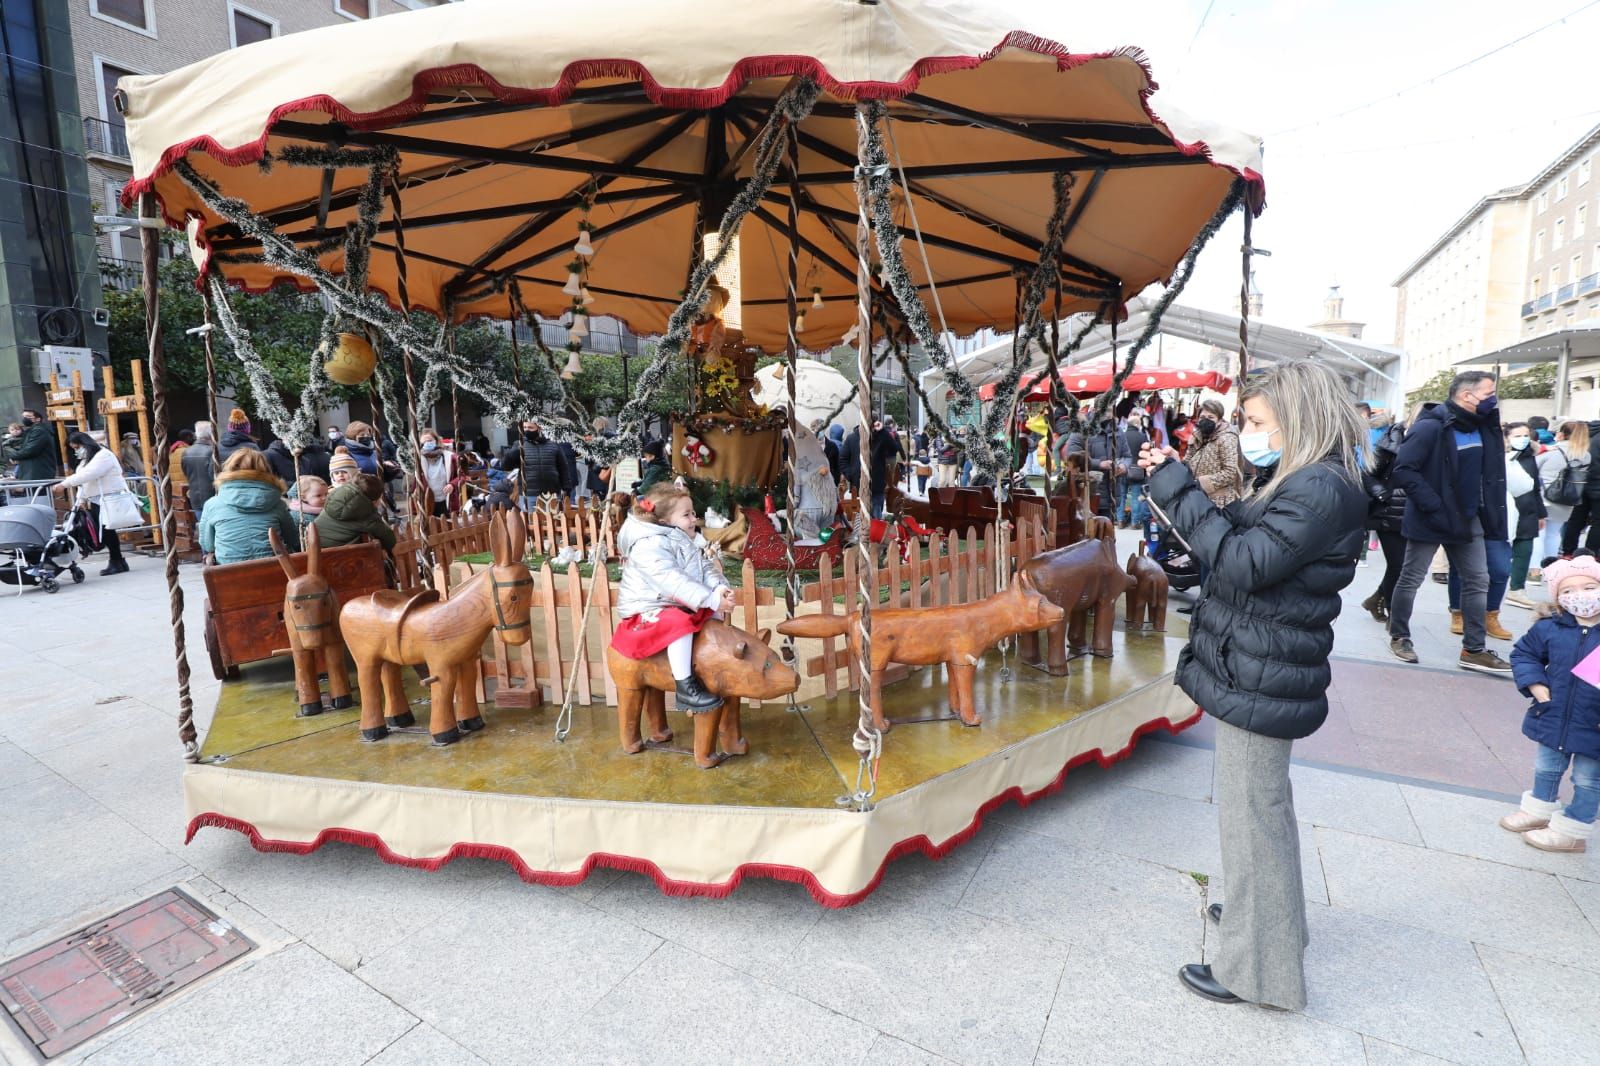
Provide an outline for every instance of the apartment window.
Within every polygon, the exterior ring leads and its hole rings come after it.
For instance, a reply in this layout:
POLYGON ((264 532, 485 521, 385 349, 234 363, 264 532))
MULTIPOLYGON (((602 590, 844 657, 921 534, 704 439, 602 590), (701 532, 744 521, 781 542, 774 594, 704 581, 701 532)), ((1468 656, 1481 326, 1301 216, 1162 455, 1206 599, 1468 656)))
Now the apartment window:
POLYGON ((1542 229, 1535 234, 1532 252, 1532 258, 1536 261, 1543 257, 1546 231, 1542 229))
POLYGON ((372 17, 371 0, 333 0, 333 7, 335 12, 347 18, 355 20, 364 20, 372 17))
POLYGON ((112 125, 120 127, 124 125, 123 119, 115 105, 114 100, 118 79, 137 73, 100 60, 99 64, 101 92, 100 97, 101 117, 112 125))
POLYGON ((1565 242, 1565 219, 1557 219, 1554 224, 1551 248, 1552 251, 1560 248, 1565 242))
POLYGON ((1592 175, 1592 166, 1594 158, 1592 155, 1579 163, 1578 174, 1578 186, 1586 185, 1590 180, 1592 175))
POLYGON ((92 15, 105 20, 110 21, 149 36, 155 37, 155 24, 152 0, 90 0, 90 10, 92 15))
POLYGON ((1560 287, 1560 267, 1556 266, 1551 268, 1550 274, 1549 291, 1554 294, 1560 287))
POLYGON ((1536 211, 1541 214, 1548 209, 1548 190, 1539 192, 1536 201, 1536 211))
POLYGON ((1564 175, 1557 181, 1555 201, 1559 203, 1568 196, 1570 175, 1564 175))
POLYGON ((229 5, 231 46, 239 47, 269 39, 277 35, 278 25, 275 20, 239 5, 229 5))
POLYGON ((1574 221, 1573 236, 1575 240, 1582 237, 1585 234, 1588 205, 1580 205, 1576 208, 1574 221))
POLYGON ((1575 281, 1581 277, 1582 272, 1581 268, 1582 258, 1581 254, 1572 256, 1569 266, 1570 272, 1569 276, 1575 281))

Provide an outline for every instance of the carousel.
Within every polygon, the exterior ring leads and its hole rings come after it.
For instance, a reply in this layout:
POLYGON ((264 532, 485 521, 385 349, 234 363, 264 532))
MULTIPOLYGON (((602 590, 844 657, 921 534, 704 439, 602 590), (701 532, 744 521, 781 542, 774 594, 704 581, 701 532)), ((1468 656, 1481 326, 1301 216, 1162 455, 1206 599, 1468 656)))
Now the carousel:
MULTIPOLYGON (((577 884, 598 864, 645 873, 672 895, 725 895, 749 874, 800 882, 824 906, 864 899, 899 854, 941 855, 975 833, 988 810, 1049 792, 1074 765, 1115 762, 1150 730, 1181 731, 1201 714, 1171 682, 1181 642, 1166 635, 1166 579, 1146 558, 1118 558, 1111 528, 1065 480, 1059 496, 950 488, 917 512, 888 485, 890 518, 872 521, 870 463, 854 485, 833 484, 814 431, 823 422, 872 423, 874 371, 918 345, 976 421, 934 425, 991 477, 1013 461, 1003 443, 1021 397, 1066 393, 1073 314, 1116 329, 1130 299, 1157 281, 1175 298, 1204 245, 1236 211, 1248 222, 1264 203, 1258 140, 1160 107, 1139 52, 1074 53, 1002 10, 890 1, 723 4, 605 2, 571 14, 510 0, 479 0, 275 38, 118 86, 135 173, 124 197, 140 205, 157 439, 169 432, 155 271, 161 222, 182 232, 194 257, 217 355, 243 363, 258 412, 293 449, 315 437, 332 381, 369 381, 408 468, 444 389, 459 390, 510 426, 530 419, 601 467, 638 452, 653 394, 687 365, 694 400, 672 418, 671 461, 686 481, 729 482, 777 499, 730 518, 743 535, 715 537, 738 606, 696 636, 695 670, 724 706, 691 716, 672 709, 665 653, 641 661, 616 654, 618 529, 627 499, 582 513, 550 503, 455 524, 415 522, 387 566, 376 544, 320 549, 207 571, 208 650, 225 684, 202 739, 195 722, 171 511, 166 535, 190 830, 231 828, 260 850, 306 853, 331 840, 370 846, 386 861, 432 870, 459 856, 499 858, 530 882, 577 884), (303 396, 284 397, 229 305, 235 294, 287 283, 321 292, 328 310, 303 396), (658 339, 611 436, 596 435, 565 379, 580 368, 591 315, 658 339), (506 376, 457 355, 452 331, 483 317, 532 326, 534 342, 506 376), (1012 334, 1012 360, 986 406, 949 353, 949 340, 983 329, 1012 334), (843 344, 855 350, 852 386, 811 358, 843 344), (568 349, 545 347, 539 324, 565 325, 568 349)), ((1154 328, 1117 350, 1089 422, 1104 419, 1154 328)))

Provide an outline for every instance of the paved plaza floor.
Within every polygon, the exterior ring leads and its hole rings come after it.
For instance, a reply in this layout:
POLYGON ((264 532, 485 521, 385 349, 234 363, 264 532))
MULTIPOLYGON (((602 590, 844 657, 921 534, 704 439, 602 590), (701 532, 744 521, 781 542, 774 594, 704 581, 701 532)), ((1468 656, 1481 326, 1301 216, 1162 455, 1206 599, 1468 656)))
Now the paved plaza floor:
MULTIPOLYGON (((372 851, 332 844, 309 856, 255 853, 240 834, 206 829, 185 846, 168 603, 159 560, 134 559, 132 574, 0 601, 0 959, 11 957, 162 889, 179 885, 262 944, 259 951, 68 1056, 95 1064, 168 1064, 767 1063, 1552 1063, 1600 1063, 1600 856, 1550 856, 1494 825, 1531 779, 1531 745, 1519 735, 1522 703, 1508 682, 1456 671, 1440 585, 1427 584, 1418 605, 1419 668, 1394 662, 1381 628, 1356 606, 1378 581, 1379 564, 1360 570, 1338 624, 1331 720, 1320 734, 1297 745, 1293 776, 1309 902, 1308 1007, 1298 1014, 1204 1003, 1180 987, 1175 971, 1208 951, 1201 905, 1228 898, 1220 866, 1209 727, 1143 743, 1122 764, 1073 770, 1060 792, 1025 809, 1007 805, 943 861, 899 860, 866 903, 841 911, 820 909, 797 886, 751 879, 724 901, 668 899, 647 878, 603 870, 569 890, 526 885, 500 863, 459 859, 434 874, 384 864, 372 851)), ((199 568, 184 567, 196 699, 203 724, 216 695, 199 636, 199 568)), ((0 1060, 34 1061, 0 1025, 0 1060)), ((1532 616, 1508 608, 1506 621, 1520 633, 1532 616)))

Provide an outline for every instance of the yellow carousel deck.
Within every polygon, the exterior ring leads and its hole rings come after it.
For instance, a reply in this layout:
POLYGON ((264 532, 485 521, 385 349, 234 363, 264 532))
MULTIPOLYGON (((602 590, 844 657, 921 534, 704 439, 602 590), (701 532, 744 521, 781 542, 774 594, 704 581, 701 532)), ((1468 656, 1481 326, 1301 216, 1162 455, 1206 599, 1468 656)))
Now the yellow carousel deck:
MULTIPOLYGON (((1076 659, 1066 679, 1012 663, 1012 680, 1002 682, 1000 655, 992 651, 978 672, 976 702, 984 721, 977 729, 951 721, 899 725, 886 737, 875 806, 863 814, 839 803, 854 788, 858 761, 850 743, 858 712, 855 694, 810 699, 796 712, 777 702, 743 710, 750 754, 701 771, 687 754, 653 750, 631 757, 620 752, 615 708, 579 705, 566 743, 554 741, 555 708, 485 711, 488 728, 449 748, 431 748, 427 733, 398 733, 377 744, 360 744, 356 710, 296 720, 292 672, 286 660, 247 667, 241 680, 225 684, 198 764, 187 768, 184 781, 190 836, 207 824, 242 831, 258 849, 309 852, 329 840, 372 846, 387 861, 433 869, 458 856, 501 859, 530 881, 575 885, 597 864, 645 872, 672 894, 724 895, 750 874, 801 882, 826 906, 848 906, 871 892, 889 859, 914 851, 942 855, 975 832, 985 812, 1009 799, 1024 803, 1057 786, 1068 768, 1086 761, 1113 762, 1150 729, 1184 729, 1199 713, 1171 682, 1180 641, 1118 630, 1113 660, 1076 659)), ((945 714, 947 692, 942 668, 921 669, 883 692, 892 719, 945 714)), ((669 710, 671 725, 686 744, 688 717, 669 710)))

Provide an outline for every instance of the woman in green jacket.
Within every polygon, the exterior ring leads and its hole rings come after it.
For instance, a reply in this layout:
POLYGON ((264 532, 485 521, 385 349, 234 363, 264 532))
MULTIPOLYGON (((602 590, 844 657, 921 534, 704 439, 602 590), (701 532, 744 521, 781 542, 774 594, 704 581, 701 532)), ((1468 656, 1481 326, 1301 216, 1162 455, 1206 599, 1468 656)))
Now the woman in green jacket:
POLYGON ((300 549, 299 528, 285 501, 283 483, 273 474, 267 458, 257 450, 241 449, 230 456, 216 480, 216 494, 207 503, 201 515, 199 536, 202 550, 219 565, 269 557, 273 554, 267 532, 275 526, 292 552, 300 549))

